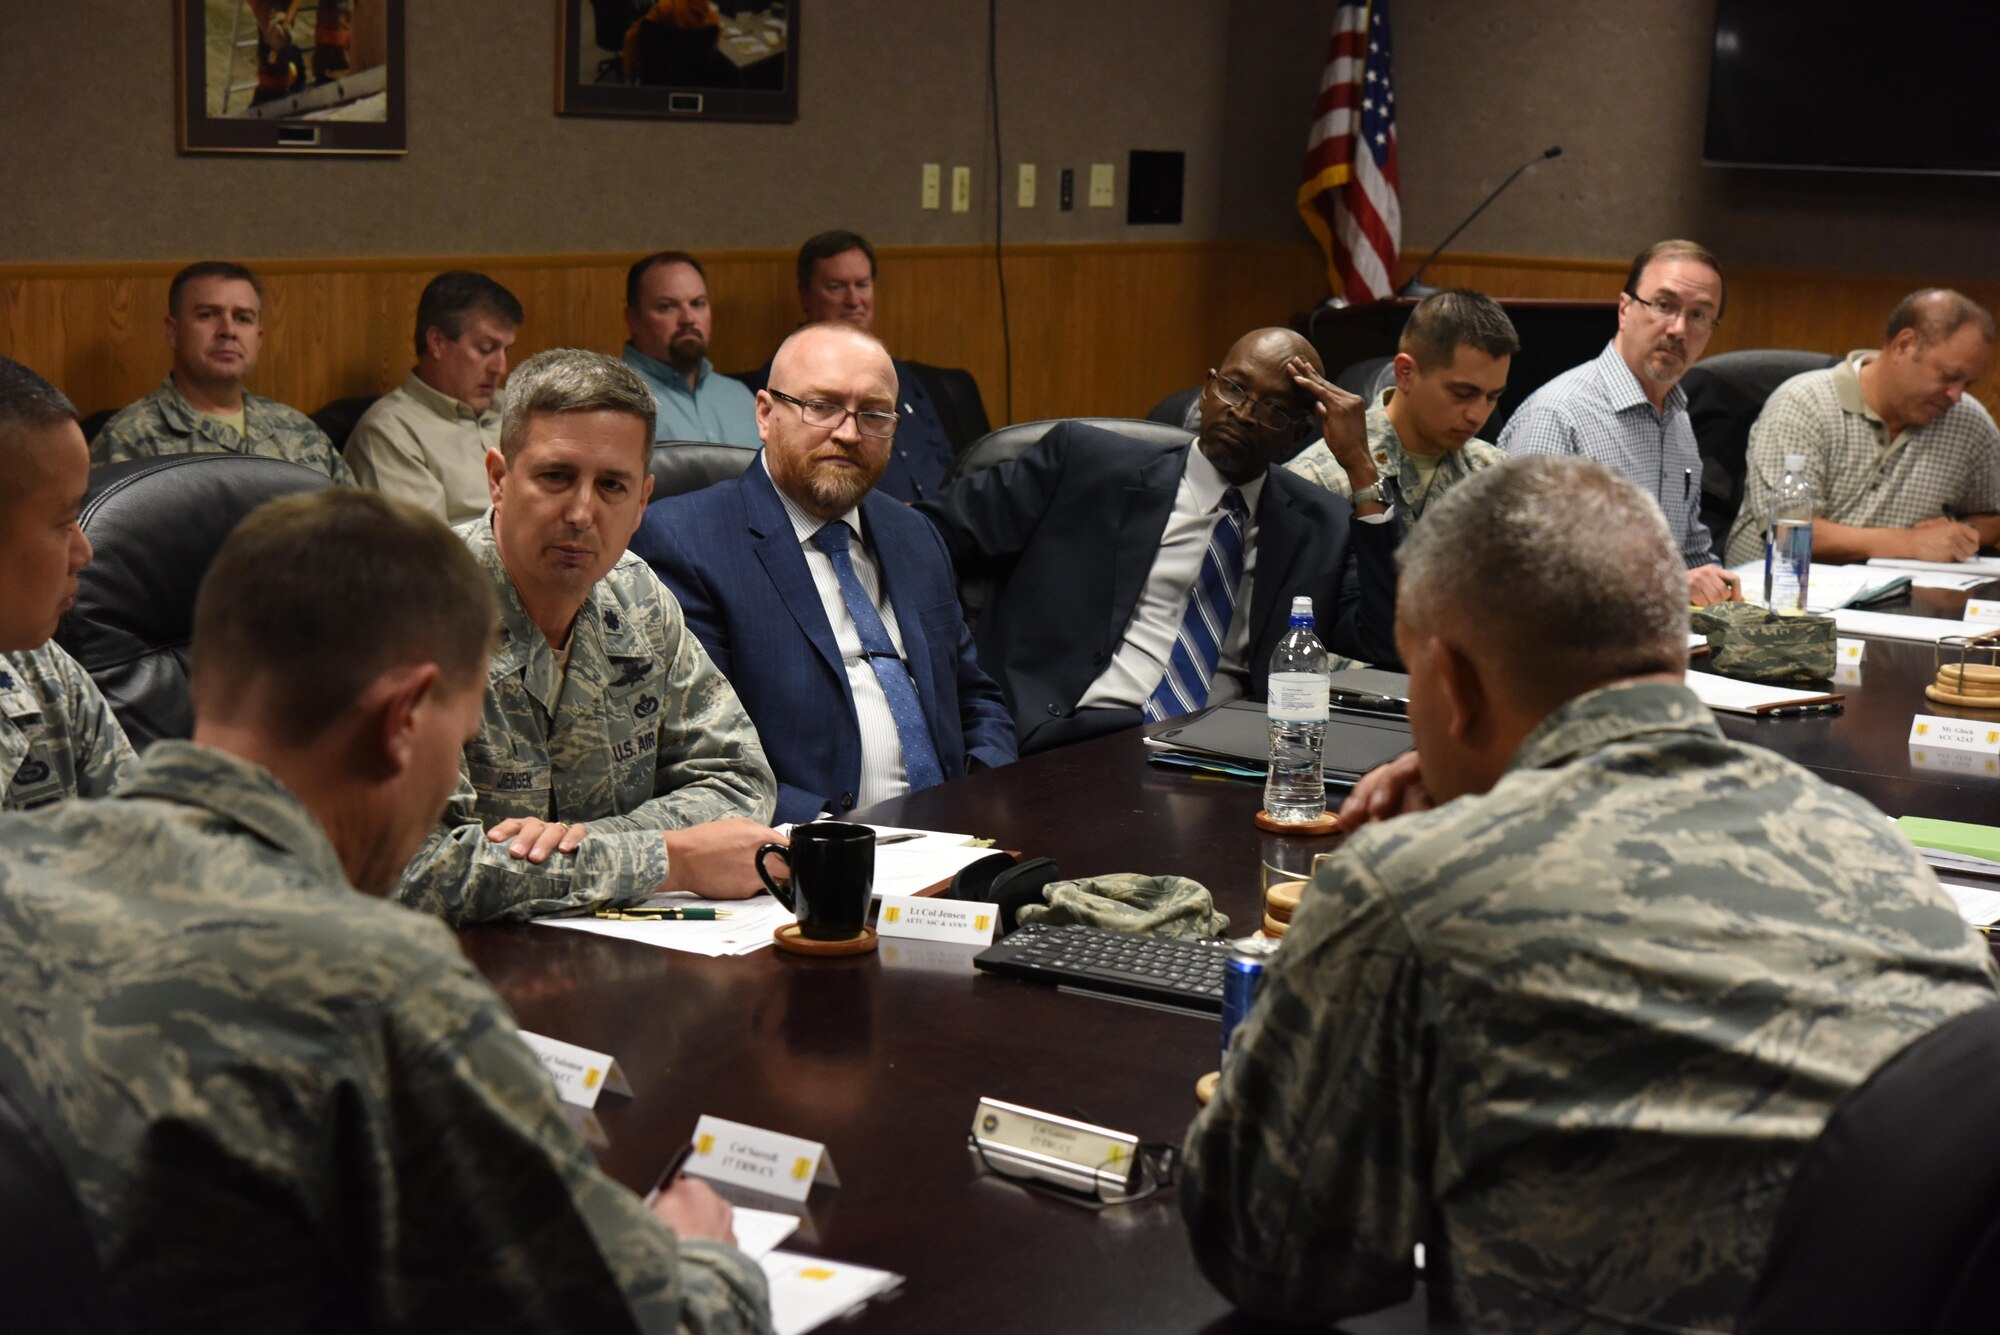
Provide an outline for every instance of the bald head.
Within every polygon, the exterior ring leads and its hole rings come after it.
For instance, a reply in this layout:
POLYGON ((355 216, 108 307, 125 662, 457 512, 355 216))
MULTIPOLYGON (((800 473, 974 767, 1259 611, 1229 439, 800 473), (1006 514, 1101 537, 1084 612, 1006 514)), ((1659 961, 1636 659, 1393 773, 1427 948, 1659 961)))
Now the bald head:
POLYGON ((1321 360, 1308 341, 1291 329, 1269 327, 1251 331, 1236 341, 1220 364, 1211 373, 1201 397, 1200 450, 1227 480, 1240 486, 1292 454, 1315 428, 1310 400, 1285 367, 1292 358, 1300 358, 1318 372, 1323 371, 1321 360))
POLYGON ((892 399, 898 389, 892 361, 884 344, 870 333, 844 322, 824 321, 802 326, 785 339, 772 359, 768 382, 802 398, 790 383, 800 366, 830 357, 846 363, 871 365, 887 377, 892 399))
POLYGON ((843 323, 821 323, 806 326, 789 337, 774 356, 767 389, 757 394, 757 419, 767 467, 774 485, 802 509, 824 520, 837 519, 859 504, 888 466, 896 421, 898 385, 892 362, 883 345, 869 333, 843 323), (827 424, 836 411, 840 419, 827 424))

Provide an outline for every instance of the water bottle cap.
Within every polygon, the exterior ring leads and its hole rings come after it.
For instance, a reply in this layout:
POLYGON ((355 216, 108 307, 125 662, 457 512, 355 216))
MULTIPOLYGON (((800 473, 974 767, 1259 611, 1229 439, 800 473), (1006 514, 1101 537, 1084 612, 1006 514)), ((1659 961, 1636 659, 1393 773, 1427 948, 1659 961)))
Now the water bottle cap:
POLYGON ((1787 472, 1798 472, 1803 471, 1807 457, 1803 454, 1786 453, 1784 457, 1784 467, 1787 472))
POLYGON ((1313 614, 1313 604, 1310 596, 1295 596, 1292 602, 1290 615, 1294 617, 1305 616, 1310 618, 1313 614))

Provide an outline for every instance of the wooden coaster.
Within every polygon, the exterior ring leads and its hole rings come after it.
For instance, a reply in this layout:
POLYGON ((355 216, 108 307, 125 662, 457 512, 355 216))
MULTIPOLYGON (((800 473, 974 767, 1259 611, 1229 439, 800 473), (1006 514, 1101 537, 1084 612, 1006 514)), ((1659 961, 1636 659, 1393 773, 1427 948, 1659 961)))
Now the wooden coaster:
POLYGON ((1924 688, 1926 697, 1935 702, 1965 708, 1984 710, 2000 710, 2000 697, 1988 695, 1968 695, 1946 690, 1934 684, 1924 688))
POLYGON ((1299 903, 1307 881, 1299 879, 1273 883, 1266 892, 1267 910, 1287 921, 1299 903))
POLYGON ((1263 919, 1262 930, 1264 935, 1272 937, 1282 937, 1288 931, 1289 923, 1267 914, 1263 919))
POLYGON ((1305 836, 1318 836, 1329 835, 1340 830, 1337 812, 1329 811, 1320 820, 1305 822, 1282 822, 1270 817, 1266 811, 1260 809, 1254 818, 1258 829, 1272 833, 1305 836))
POLYGON ((1950 664, 1939 668, 1937 672, 1938 683, 1943 686, 1949 677, 1955 686, 1962 671, 1964 684, 1971 687, 1984 686, 2000 690, 2000 666, 1987 664, 1970 663, 1962 665, 1950 664))
POLYGON ((1198 1104, 1205 1106, 1210 1102, 1216 1087, 1219 1082, 1219 1071, 1208 1073, 1198 1078, 1195 1087, 1195 1094, 1198 1104))
POLYGON ((807 956, 851 956, 875 951, 878 943, 875 931, 865 925, 858 936, 842 940, 814 940, 802 936, 798 923, 794 922, 780 927, 774 933, 774 944, 782 951, 807 956))
POLYGON ((1292 911, 1273 906, 1267 902, 1265 918, 1288 926, 1294 916, 1292 911))

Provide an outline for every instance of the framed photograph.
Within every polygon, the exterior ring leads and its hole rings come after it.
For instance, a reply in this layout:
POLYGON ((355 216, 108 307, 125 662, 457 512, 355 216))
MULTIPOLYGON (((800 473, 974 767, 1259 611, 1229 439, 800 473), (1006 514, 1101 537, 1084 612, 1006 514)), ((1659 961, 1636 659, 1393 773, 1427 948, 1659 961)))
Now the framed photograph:
POLYGON ((797 120, 800 0, 559 0, 557 112, 564 115, 740 121, 789 122, 797 120))
POLYGON ((178 144, 183 153, 400 154, 407 150, 405 83, 405 0, 177 0, 178 144))

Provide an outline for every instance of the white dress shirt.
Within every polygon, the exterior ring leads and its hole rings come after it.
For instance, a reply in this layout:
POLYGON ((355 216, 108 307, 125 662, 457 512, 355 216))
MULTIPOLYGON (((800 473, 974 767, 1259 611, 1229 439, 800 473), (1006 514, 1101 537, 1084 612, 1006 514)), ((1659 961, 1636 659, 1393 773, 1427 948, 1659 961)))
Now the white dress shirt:
MULTIPOLYGON (((1105 669, 1079 699, 1077 708, 1142 708, 1162 679, 1214 528, 1220 520, 1222 497, 1230 485, 1196 445, 1188 449, 1187 460, 1155 559, 1124 632, 1123 641, 1105 669)), ((1244 569, 1208 699, 1211 704, 1243 695, 1247 686, 1248 623, 1256 555, 1256 520, 1265 474, 1240 486, 1247 514, 1244 542, 1244 569)))
MULTIPOLYGON (((879 565, 866 544, 858 505, 836 520, 823 521, 802 508, 773 483, 800 543, 803 555, 842 658, 859 728, 862 761, 859 783, 854 795, 857 807, 905 794, 908 786, 900 739, 885 693, 864 649, 830 558, 810 542, 826 523, 845 523, 852 533, 848 550, 858 581, 873 603, 899 656, 908 657, 894 610, 885 596, 879 565)), ((769 469, 760 451, 759 466, 769 469)))

